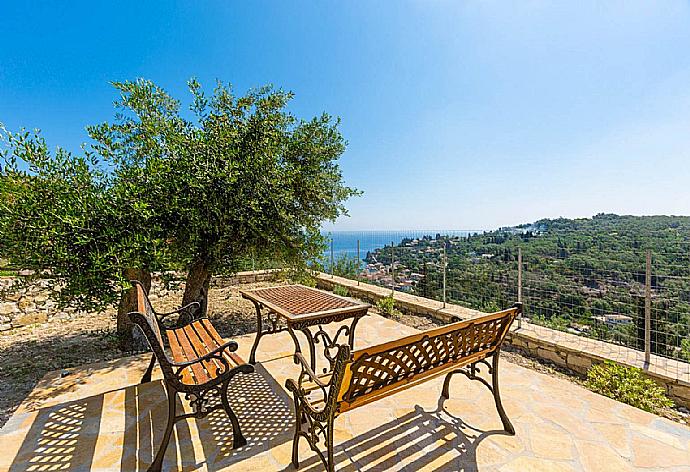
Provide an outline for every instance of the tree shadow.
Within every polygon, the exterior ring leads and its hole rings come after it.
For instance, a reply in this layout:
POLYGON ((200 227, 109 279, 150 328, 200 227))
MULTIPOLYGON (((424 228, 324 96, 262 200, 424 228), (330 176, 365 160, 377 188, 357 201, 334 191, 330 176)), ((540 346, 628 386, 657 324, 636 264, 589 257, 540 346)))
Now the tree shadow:
MULTIPOLYGON (((2 361, 0 368, 0 427, 4 425, 11 415, 29 395, 34 396, 34 389, 45 375, 52 372, 55 378, 60 378, 61 371, 86 364, 101 362, 133 355, 138 353, 120 351, 107 332, 92 330, 67 333, 59 332, 40 339, 23 339, 17 334, 5 340, 0 348, 0 357, 2 361)), ((40 408, 42 404, 35 404, 34 408, 40 408)), ((63 387, 63 393, 67 393, 67 387, 63 387)))
MULTIPOLYGON (((167 419, 167 399, 165 390, 160 380, 107 392, 17 415, 10 426, 9 437, 22 431, 24 421, 32 421, 9 468, 9 472, 49 470, 147 470, 160 446, 167 419)), ((224 410, 216 410, 204 419, 178 421, 167 449, 163 466, 165 470, 196 470, 205 466, 210 471, 240 467, 242 462, 281 446, 289 451, 295 421, 289 396, 264 367, 258 362, 255 373, 234 377, 229 389, 229 400, 240 421, 248 445, 237 449, 232 448, 232 426, 224 410)), ((335 457, 338 470, 353 472, 361 469, 382 470, 394 469, 404 465, 406 470, 469 471, 477 470, 477 447, 484 438, 496 434, 506 434, 501 430, 480 430, 448 412, 441 401, 435 411, 425 411, 419 406, 403 416, 341 442, 336 435, 335 457)), ((301 449, 301 471, 323 471, 323 465, 315 454, 301 449)), ((189 411, 187 402, 178 396, 178 408, 189 411)), ((347 414, 335 421, 337 431, 339 422, 348 422, 347 414)), ((284 470, 294 470, 286 462, 284 470)), ((109 370, 105 375, 115 375, 109 370)))
MULTIPOLYGON (((151 464, 161 444, 167 421, 167 394, 162 383, 158 381, 154 381, 126 388, 124 403, 125 422, 119 470, 126 471, 145 471, 151 464)), ((173 431, 173 435, 167 448, 163 466, 164 470, 197 470, 203 462, 203 458, 197 458, 188 421, 178 421, 173 431)), ((177 411, 183 411, 184 403, 178 394, 177 403, 177 411)))
POLYGON ((34 419, 9 469, 10 472, 40 471, 45 470, 57 471, 68 470, 92 470, 93 453, 99 434, 103 395, 85 399, 61 404, 40 410, 34 419))
MULTIPOLYGON (((153 381, 116 390, 18 415, 3 433, 22 436, 22 442, 9 468, 9 472, 52 470, 88 471, 93 469, 133 471, 147 470, 160 446, 167 421, 167 394, 161 381, 153 381), (23 435, 22 424, 26 421, 32 421, 23 435)), ((178 421, 164 458, 163 470, 197 470, 205 465, 209 471, 223 469, 290 440, 293 426, 293 415, 284 392, 262 367, 258 366, 258 372, 234 377, 228 392, 230 402, 240 421, 248 445, 237 449, 232 449, 233 437, 231 422, 223 410, 216 410, 205 418, 178 421)), ((190 411, 186 401, 178 395, 178 411, 190 411)))

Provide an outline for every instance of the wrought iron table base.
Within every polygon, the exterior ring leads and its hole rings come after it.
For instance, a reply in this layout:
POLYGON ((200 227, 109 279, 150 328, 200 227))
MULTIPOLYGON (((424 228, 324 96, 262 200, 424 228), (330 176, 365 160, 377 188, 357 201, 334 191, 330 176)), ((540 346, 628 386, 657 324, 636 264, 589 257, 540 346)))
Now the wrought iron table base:
POLYGON ((256 363, 256 353, 261 338, 268 335, 288 330, 294 344, 296 353, 302 352, 300 343, 296 335, 296 331, 303 333, 309 346, 310 364, 312 370, 316 372, 316 344, 324 344, 324 355, 329 363, 329 369, 323 369, 324 374, 333 367, 339 341, 341 336, 347 336, 347 342, 351 349, 354 349, 354 336, 356 327, 359 321, 366 313, 333 314, 323 317, 293 321, 285 320, 277 314, 269 310, 266 315, 269 325, 264 329, 264 316, 262 312, 263 305, 256 301, 252 300, 255 306, 257 317, 257 333, 251 351, 249 361, 252 365, 256 363), (341 325, 332 337, 322 326, 326 324, 345 321, 347 319, 353 319, 349 325, 341 325), (318 327, 315 333, 310 330, 314 327, 318 327))

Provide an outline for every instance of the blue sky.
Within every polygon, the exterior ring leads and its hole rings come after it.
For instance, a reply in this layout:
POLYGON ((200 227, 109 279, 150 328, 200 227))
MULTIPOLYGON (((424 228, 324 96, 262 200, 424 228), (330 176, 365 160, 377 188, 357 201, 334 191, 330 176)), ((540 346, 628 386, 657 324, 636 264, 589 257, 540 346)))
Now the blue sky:
POLYGON ((545 217, 580 217, 602 212, 634 214, 690 214, 690 8, 687 2, 443 2, 186 2, 159 4, 138 1, 106 5, 99 2, 4 2, 0 21, 0 119, 9 129, 40 128, 50 144, 76 150, 86 138, 84 126, 112 118, 114 93, 108 81, 145 77, 153 80, 178 97, 186 98, 185 81, 194 75, 211 88, 216 78, 233 83, 238 91, 268 83, 296 92, 292 110, 304 118, 326 111, 342 118, 342 130, 349 143, 341 164, 347 183, 364 191, 364 195, 348 202, 351 217, 338 220, 335 229, 485 229, 528 222, 545 217))

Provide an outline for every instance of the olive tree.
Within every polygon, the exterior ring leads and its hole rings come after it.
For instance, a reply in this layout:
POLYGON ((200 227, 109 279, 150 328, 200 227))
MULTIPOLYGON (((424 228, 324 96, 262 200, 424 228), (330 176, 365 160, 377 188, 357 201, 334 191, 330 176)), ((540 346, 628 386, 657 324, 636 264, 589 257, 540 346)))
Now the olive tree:
MULTIPOLYGON (((68 304, 84 310, 99 310, 116 303, 128 279, 137 278, 150 285, 150 271, 162 266, 167 248, 160 229, 149 218, 150 214, 145 207, 122 192, 122 185, 115 185, 112 175, 104 171, 93 156, 78 156, 59 148, 52 154, 44 139, 36 132, 22 131, 14 134, 0 128, 3 143, 1 149, 5 162, 0 177, 0 254, 14 266, 34 270, 33 276, 23 279, 24 284, 40 277, 51 290, 53 297, 63 306, 68 304)), ((129 346, 131 339, 127 316, 118 316, 118 331, 124 335, 123 346, 129 346)), ((124 315, 133 308, 121 302, 120 310, 124 315)))
MULTIPOLYGON (((287 110, 293 94, 265 86, 237 97, 229 85, 219 83, 208 97, 196 80, 189 81, 191 111, 182 110, 180 102, 148 80, 113 83, 119 93, 114 120, 87 128, 91 141, 80 156, 58 148, 53 154, 39 134, 26 132, 12 133, 0 128, 4 164, 0 177, 0 254, 16 266, 36 270, 36 276, 48 273, 57 300, 91 310, 115 304, 127 279, 136 278, 150 286, 150 271, 164 269, 185 270, 187 280, 182 303, 197 301, 205 313, 211 275, 235 272, 246 255, 269 256, 298 268, 321 253, 323 242, 320 232, 321 223, 345 213, 344 202, 357 191, 345 186, 337 162, 346 146, 337 122, 326 114, 307 120, 298 119, 287 110)), ((120 299, 118 331, 127 346, 132 337, 127 317, 132 301, 125 296, 120 299)))
POLYGON ((119 112, 115 121, 89 128, 94 152, 113 163, 118 175, 125 175, 129 186, 139 192, 135 198, 150 211, 165 230, 172 259, 187 271, 183 303, 199 301, 202 311, 206 311, 209 283, 213 274, 233 272, 238 268, 238 262, 249 253, 269 255, 300 267, 322 250, 321 224, 346 212, 342 202, 357 192, 344 185, 337 161, 346 147, 337 122, 326 114, 307 120, 296 119, 287 109, 292 93, 265 86, 237 97, 228 85, 219 83, 208 97, 195 79, 190 81, 191 117, 187 118, 180 112, 180 103, 150 81, 115 83, 121 95, 117 105, 119 112))

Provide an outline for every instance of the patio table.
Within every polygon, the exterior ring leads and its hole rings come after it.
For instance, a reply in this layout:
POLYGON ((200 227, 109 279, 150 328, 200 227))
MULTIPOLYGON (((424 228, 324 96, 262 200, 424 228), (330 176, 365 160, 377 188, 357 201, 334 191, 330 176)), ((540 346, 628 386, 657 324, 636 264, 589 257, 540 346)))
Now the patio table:
POLYGON ((256 353, 260 340, 263 336, 287 330, 295 344, 295 352, 301 352, 301 348, 295 332, 300 331, 305 335, 309 348, 311 369, 316 371, 316 343, 322 342, 324 346, 324 355, 332 367, 334 360, 331 350, 337 346, 340 336, 347 336, 347 342, 353 350, 355 329, 359 320, 366 315, 370 305, 359 301, 302 285, 285 285, 273 287, 240 291, 242 297, 251 301, 255 304, 257 319, 257 333, 250 353, 249 364, 256 364, 256 353), (333 336, 324 330, 323 326, 330 323, 342 323, 333 336), (313 334, 311 329, 315 327, 319 327, 313 334), (268 322, 264 324, 264 316, 268 322))

